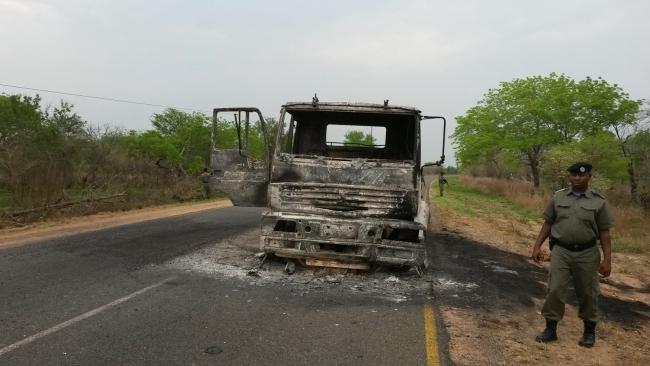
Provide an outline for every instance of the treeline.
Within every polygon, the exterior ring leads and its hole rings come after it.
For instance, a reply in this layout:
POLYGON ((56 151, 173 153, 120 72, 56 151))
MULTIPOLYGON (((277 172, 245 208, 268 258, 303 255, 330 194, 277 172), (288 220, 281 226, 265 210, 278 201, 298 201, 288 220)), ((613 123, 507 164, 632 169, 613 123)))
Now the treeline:
POLYGON ((441 172, 445 172, 443 173, 450 175, 454 175, 459 174, 459 170, 457 167, 451 166, 445 166, 447 167, 442 166, 438 167, 439 166, 427 166, 426 168, 425 166, 423 171, 424 175, 437 175, 441 172))
MULTIPOLYGON (((0 208, 6 215, 38 207, 55 207, 63 202, 94 202, 81 207, 87 211, 126 209, 147 205, 195 199, 201 196, 199 175, 210 163, 211 117, 201 113, 189 113, 172 109, 151 116, 152 129, 145 131, 128 131, 120 127, 94 125, 87 122, 73 110, 73 104, 63 101, 57 106, 43 105, 40 96, 4 95, 0 96, 0 208), (105 202, 92 199, 122 194, 117 201, 105 202)), ((233 121, 219 120, 218 148, 237 148, 239 144, 237 126, 233 121)), ((251 156, 262 157, 264 153, 264 142, 259 121, 250 126, 249 152, 251 156)), ((277 121, 269 119, 270 130, 277 129, 277 121)), ((42 216, 49 212, 36 211, 42 216)))
POLYGON ((535 77, 504 82, 496 89, 490 89, 478 104, 456 119, 458 124, 452 137, 457 148, 456 157, 463 171, 474 176, 487 176, 529 181, 534 187, 543 187, 555 190, 568 186, 567 167, 577 161, 587 161, 594 165, 592 186, 603 191, 617 190, 625 192, 631 201, 650 211, 650 101, 632 100, 617 84, 611 85, 601 78, 576 81, 564 75, 551 74, 547 77, 535 77))

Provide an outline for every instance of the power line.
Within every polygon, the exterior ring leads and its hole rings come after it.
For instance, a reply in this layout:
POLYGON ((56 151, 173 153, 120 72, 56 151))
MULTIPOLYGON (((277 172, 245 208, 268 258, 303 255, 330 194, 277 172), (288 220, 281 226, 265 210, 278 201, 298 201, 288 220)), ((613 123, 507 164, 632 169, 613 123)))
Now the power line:
POLYGON ((176 107, 161 105, 139 102, 131 101, 109 98, 78 94, 40 89, 3 84, 0 83, 0 86, 22 89, 44 92, 74 96, 96 99, 125 103, 142 105, 158 107, 179 109, 182 110, 187 110, 201 112, 211 113, 212 111, 176 107))

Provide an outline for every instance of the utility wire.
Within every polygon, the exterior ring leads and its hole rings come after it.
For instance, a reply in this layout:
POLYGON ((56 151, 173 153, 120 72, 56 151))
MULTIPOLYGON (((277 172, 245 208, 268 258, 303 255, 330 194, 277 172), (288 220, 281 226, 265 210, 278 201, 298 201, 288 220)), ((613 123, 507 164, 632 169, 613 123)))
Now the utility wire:
POLYGON ((74 96, 96 99, 125 103, 142 105, 158 107, 179 109, 182 110, 187 110, 201 112, 211 113, 213 111, 200 110, 196 109, 173 107, 169 106, 138 102, 116 99, 108 98, 86 95, 55 91, 33 88, 2 84, 0 82, 0 86, 22 89, 60 94, 74 96))

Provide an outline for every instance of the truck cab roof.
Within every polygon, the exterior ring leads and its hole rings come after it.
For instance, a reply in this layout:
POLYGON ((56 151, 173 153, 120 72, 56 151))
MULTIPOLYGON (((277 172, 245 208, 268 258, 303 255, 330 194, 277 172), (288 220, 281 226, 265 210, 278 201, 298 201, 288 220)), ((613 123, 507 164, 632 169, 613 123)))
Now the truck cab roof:
POLYGON ((337 102, 287 102, 283 107, 288 111, 321 111, 346 112, 392 114, 411 114, 420 115, 421 111, 414 107, 390 105, 386 104, 359 103, 337 102))

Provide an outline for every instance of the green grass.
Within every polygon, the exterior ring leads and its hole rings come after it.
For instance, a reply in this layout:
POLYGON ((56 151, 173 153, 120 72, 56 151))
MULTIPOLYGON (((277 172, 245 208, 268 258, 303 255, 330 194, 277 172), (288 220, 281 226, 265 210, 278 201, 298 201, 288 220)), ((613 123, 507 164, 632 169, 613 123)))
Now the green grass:
POLYGON ((502 197, 493 196, 475 188, 463 185, 458 182, 458 176, 448 177, 450 186, 445 188, 444 197, 439 197, 438 183, 434 183, 431 188, 431 195, 436 203, 453 210, 458 211, 472 215, 485 218, 489 221, 493 221, 495 217, 501 216, 510 220, 524 224, 532 223, 542 223, 541 213, 535 213, 528 208, 508 200, 502 197))
POLYGON ((497 225, 502 222, 501 228, 526 239, 530 239, 530 234, 526 234, 521 228, 520 225, 538 224, 542 223, 541 213, 535 213, 530 209, 501 197, 493 196, 478 189, 460 184, 457 176, 451 176, 447 178, 450 184, 449 186, 445 186, 444 196, 440 197, 437 182, 432 185, 430 195, 435 203, 449 210, 456 211, 468 215, 480 218, 491 224, 497 225))

